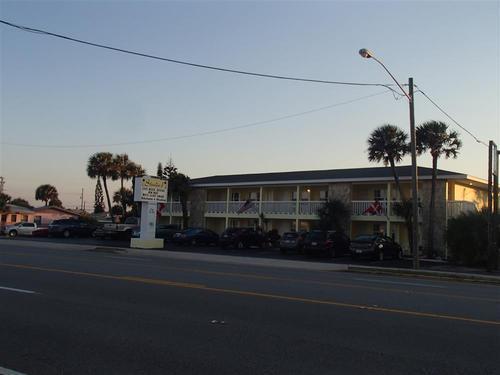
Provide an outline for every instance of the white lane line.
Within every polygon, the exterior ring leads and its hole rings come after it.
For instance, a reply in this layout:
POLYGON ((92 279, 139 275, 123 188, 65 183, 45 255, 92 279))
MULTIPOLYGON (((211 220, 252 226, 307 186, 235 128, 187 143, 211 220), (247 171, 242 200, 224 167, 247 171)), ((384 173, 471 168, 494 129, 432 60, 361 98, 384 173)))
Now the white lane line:
POLYGON ((8 369, 0 366, 0 375, 27 375, 25 374, 8 369))
POLYGON ((391 281, 362 278, 353 278, 352 280, 362 281, 380 283, 390 284, 401 285, 417 286, 435 288, 445 289, 448 287, 443 286, 426 284, 422 283, 402 282, 391 281))
MULTIPOLYGON (((36 292, 35 291, 20 289, 13 288, 0 286, 0 290, 5 290, 17 292, 31 294, 36 294, 36 292)), ((2 368, 0 366, 0 371, 3 371, 2 370, 2 368)), ((0 372, 0 373, 1 375, 2 373, 0 372)))
POLYGON ((150 259, 141 258, 135 257, 129 257, 125 255, 126 256, 101 256, 104 258, 116 259, 125 260, 134 260, 145 261, 149 261, 150 259))

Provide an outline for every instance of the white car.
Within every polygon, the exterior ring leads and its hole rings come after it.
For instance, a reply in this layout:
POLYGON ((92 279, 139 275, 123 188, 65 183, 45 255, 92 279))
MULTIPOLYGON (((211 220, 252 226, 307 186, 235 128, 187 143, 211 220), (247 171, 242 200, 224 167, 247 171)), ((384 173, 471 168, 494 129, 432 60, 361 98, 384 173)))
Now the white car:
POLYGON ((4 233, 10 237, 15 237, 19 235, 24 235, 31 236, 33 232, 34 231, 38 229, 39 229, 36 223, 22 222, 14 224, 10 225, 7 225, 4 230, 4 233))

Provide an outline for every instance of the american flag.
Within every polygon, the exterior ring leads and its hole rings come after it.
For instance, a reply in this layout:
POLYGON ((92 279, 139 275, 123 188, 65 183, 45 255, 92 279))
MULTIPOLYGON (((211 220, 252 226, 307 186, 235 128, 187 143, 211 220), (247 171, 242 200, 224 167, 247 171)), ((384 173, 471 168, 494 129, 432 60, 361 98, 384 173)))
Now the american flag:
POLYGON ((247 199, 244 204, 238 209, 237 213, 239 214, 244 212, 248 210, 253 207, 253 203, 251 199, 247 199))

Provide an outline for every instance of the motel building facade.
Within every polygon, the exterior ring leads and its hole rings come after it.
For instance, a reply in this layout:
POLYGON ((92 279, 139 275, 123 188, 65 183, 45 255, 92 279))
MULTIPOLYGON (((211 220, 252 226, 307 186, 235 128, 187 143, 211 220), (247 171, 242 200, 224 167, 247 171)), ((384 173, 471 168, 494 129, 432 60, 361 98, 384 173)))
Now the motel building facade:
MULTIPOLYGON (((401 198, 395 186, 391 169, 386 167, 322 170, 213 176, 193 179, 189 207, 189 222, 191 227, 206 227, 220 234, 228 227, 261 227, 265 230, 277 229, 280 234, 289 231, 311 230, 317 227, 318 219, 317 211, 329 198, 343 201, 352 212, 346 229, 351 238, 361 234, 385 233, 401 244, 406 254, 410 251, 405 220, 396 214, 393 207, 401 198)), ((434 245, 442 256, 446 256, 445 232, 447 220, 464 212, 481 210, 487 203, 487 181, 457 172, 438 170, 436 187, 434 245)), ((428 230, 428 223, 432 168, 418 167, 420 210, 419 221, 420 245, 428 230)), ((160 223, 182 223, 182 213, 180 203, 173 197, 169 196, 167 204, 162 208, 160 223)), ((411 198, 411 166, 399 166, 397 170, 405 197, 411 198)))

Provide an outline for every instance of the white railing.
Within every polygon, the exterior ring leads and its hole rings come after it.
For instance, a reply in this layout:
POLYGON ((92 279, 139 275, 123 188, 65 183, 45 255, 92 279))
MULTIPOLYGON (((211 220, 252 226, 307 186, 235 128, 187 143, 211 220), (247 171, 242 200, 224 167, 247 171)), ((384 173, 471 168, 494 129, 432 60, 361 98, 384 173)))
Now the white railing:
MULTIPOLYGON (((387 216, 388 212, 388 206, 387 201, 378 201, 378 205, 373 200, 369 201, 352 201, 351 206, 351 216, 387 216)), ((396 203, 395 201, 390 203, 396 203)))
POLYGON ((262 211, 264 214, 287 215, 295 215, 296 211, 296 201, 262 201, 262 211))
POLYGON ((250 202, 248 206, 249 207, 245 207, 246 203, 246 201, 231 201, 228 205, 228 213, 233 214, 241 213, 242 214, 257 214, 259 209, 259 202, 255 201, 250 202))
POLYGON ((310 215, 317 216, 318 211, 322 206, 325 203, 322 201, 300 201, 299 204, 299 211, 300 215, 310 215))
POLYGON ((215 214, 225 214, 226 212, 226 202, 224 201, 207 201, 206 204, 206 213, 215 214))
POLYGON ((478 212, 477 207, 474 202, 466 201, 448 201, 447 204, 447 215, 448 219, 456 217, 463 213, 474 212, 478 212))

